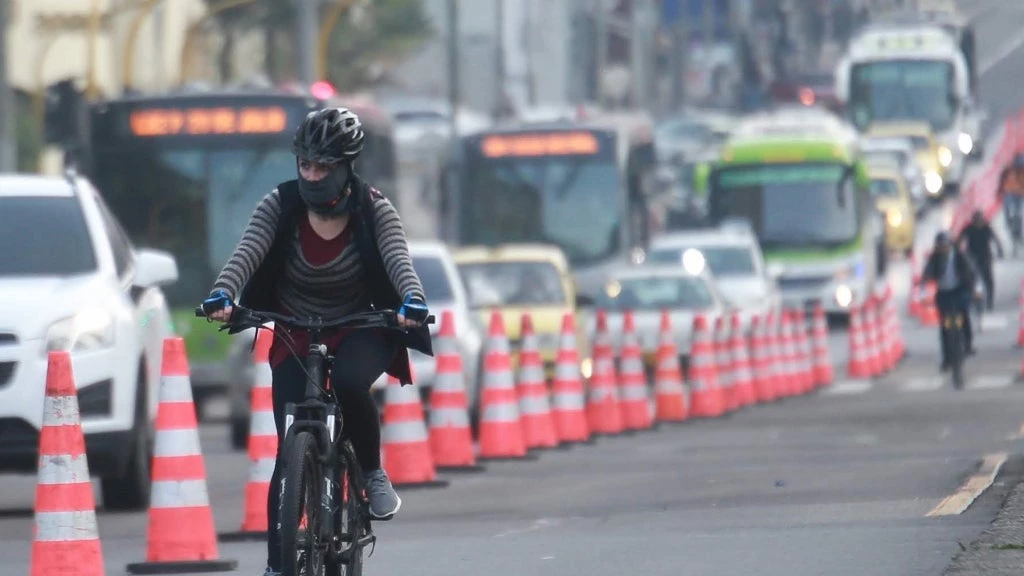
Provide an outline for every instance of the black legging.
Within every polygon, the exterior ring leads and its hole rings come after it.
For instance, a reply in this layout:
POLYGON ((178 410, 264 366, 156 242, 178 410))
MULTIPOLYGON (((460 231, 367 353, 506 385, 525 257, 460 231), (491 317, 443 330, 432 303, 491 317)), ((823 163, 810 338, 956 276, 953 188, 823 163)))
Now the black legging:
MULTIPOLYGON (((383 332, 371 330, 358 330, 346 336, 333 353, 335 358, 331 381, 342 404, 344 427, 351 440, 362 470, 369 471, 380 468, 380 416, 370 391, 372 384, 390 365, 397 351, 397 343, 383 332)), ((301 402, 304 398, 305 375, 300 359, 291 356, 273 369, 272 388, 273 408, 279 443, 279 451, 269 488, 267 505, 268 527, 268 564, 272 570, 281 571, 280 533, 277 529, 280 494, 280 471, 284 465, 281 452, 285 405, 289 402, 301 402)))
POLYGON ((971 252, 974 259, 982 281, 986 290, 986 301, 987 309, 992 311, 994 303, 994 285, 993 262, 990 254, 982 254, 971 252))

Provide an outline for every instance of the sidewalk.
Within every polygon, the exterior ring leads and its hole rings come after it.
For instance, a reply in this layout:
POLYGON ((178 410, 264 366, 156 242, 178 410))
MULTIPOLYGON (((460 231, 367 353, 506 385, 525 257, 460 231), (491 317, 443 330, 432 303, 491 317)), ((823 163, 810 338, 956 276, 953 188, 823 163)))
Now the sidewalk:
POLYGON ((1024 572, 1024 481, 1020 481, 1024 460, 1020 455, 1010 457, 998 480, 1008 480, 1015 483, 992 524, 972 543, 954 557, 942 576, 980 575, 991 576, 1018 576, 1024 572))

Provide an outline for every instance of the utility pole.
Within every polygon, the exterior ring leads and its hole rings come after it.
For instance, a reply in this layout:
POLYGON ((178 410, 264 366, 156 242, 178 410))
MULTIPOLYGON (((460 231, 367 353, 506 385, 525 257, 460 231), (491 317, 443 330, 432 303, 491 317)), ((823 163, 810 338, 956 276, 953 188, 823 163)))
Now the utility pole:
POLYGON ((316 59, 315 48, 317 33, 317 23, 319 0, 298 0, 298 13, 296 34, 297 38, 296 46, 298 51, 298 68, 301 82, 307 87, 311 85, 317 80, 315 64, 316 59))
POLYGON ((10 8, 10 0, 0 0, 0 172, 12 172, 16 170, 14 131, 14 124, 17 116, 14 109, 14 102, 8 81, 6 64, 7 60, 7 42, 8 12, 10 8))
POLYGON ((647 108, 650 102, 651 72, 652 65, 651 58, 651 37, 653 33, 653 16, 650 12, 651 2, 640 0, 633 0, 631 17, 632 23, 632 33, 630 50, 632 63, 632 85, 634 89, 634 97, 633 106, 641 108, 647 108))
POLYGON ((500 120, 505 108, 506 91, 505 44, 504 26, 505 20, 505 4, 504 0, 496 0, 495 37, 495 41, 496 47, 495 52, 497 85, 494 112, 495 121, 500 120))
POLYGON ((458 31, 458 13, 457 0, 447 0, 447 64, 451 138, 457 138, 457 113, 459 101, 459 85, 460 77, 459 72, 458 31))

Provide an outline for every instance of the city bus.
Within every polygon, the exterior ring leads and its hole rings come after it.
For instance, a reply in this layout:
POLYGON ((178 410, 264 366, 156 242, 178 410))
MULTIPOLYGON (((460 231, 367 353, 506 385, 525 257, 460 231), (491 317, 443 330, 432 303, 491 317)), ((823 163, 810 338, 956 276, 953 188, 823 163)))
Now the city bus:
POLYGON ((980 130, 984 114, 979 108, 973 94, 973 73, 960 43, 955 35, 938 23, 886 22, 870 25, 851 41, 847 51, 838 64, 836 76, 836 92, 843 104, 849 119, 861 132, 868 130, 873 123, 899 121, 922 121, 930 124, 939 142, 948 153, 951 162, 946 168, 946 185, 955 192, 961 184, 969 157, 976 157, 981 153, 980 130))
POLYGON ((488 129, 459 137, 445 162, 443 175, 440 231, 445 240, 455 245, 494 245, 512 243, 548 243, 559 247, 567 257, 582 301, 592 300, 605 284, 607 272, 613 267, 641 259, 650 238, 665 222, 650 200, 656 165, 652 120, 645 114, 601 114, 601 120, 524 124, 488 129))
POLYGON ((296 161, 290 147, 295 129, 309 111, 328 105, 350 106, 361 118, 368 137, 356 169, 390 198, 394 198, 395 168, 391 122, 383 111, 364 99, 333 96, 324 101, 296 91, 198 92, 124 97, 92 103, 84 168, 135 243, 169 251, 177 258, 179 282, 164 289, 173 310, 175 329, 185 339, 197 392, 216 391, 228 381, 222 362, 232 342, 216 325, 194 317, 192 309, 209 291, 217 273, 230 256, 260 199, 282 182, 296 177, 296 161))
POLYGON ((886 258, 883 223, 870 192, 870 181, 859 149, 857 131, 838 118, 814 117, 810 110, 800 118, 771 113, 745 120, 726 144, 719 159, 711 164, 706 181, 709 225, 723 225, 734 220, 745 221, 755 233, 768 264, 769 274, 777 279, 785 305, 810 309, 819 302, 829 316, 848 317, 851 306, 863 302, 885 270, 886 258))

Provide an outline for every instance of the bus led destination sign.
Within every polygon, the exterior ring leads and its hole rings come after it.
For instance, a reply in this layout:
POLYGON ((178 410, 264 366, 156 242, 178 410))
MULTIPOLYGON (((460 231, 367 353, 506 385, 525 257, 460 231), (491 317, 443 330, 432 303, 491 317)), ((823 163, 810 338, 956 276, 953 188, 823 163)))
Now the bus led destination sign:
POLYGON ((597 154, 599 150, 599 143, 594 134, 587 132, 550 132, 544 133, 493 135, 485 137, 481 144, 481 149, 485 157, 493 158, 508 157, 574 155, 588 155, 597 154))
POLYGON ((271 134, 283 132, 288 129, 288 115, 284 108, 277 106, 268 107, 249 107, 239 108, 223 107, 174 109, 170 108, 135 110, 130 114, 130 128, 133 135, 140 137, 149 137, 189 135, 271 134))

